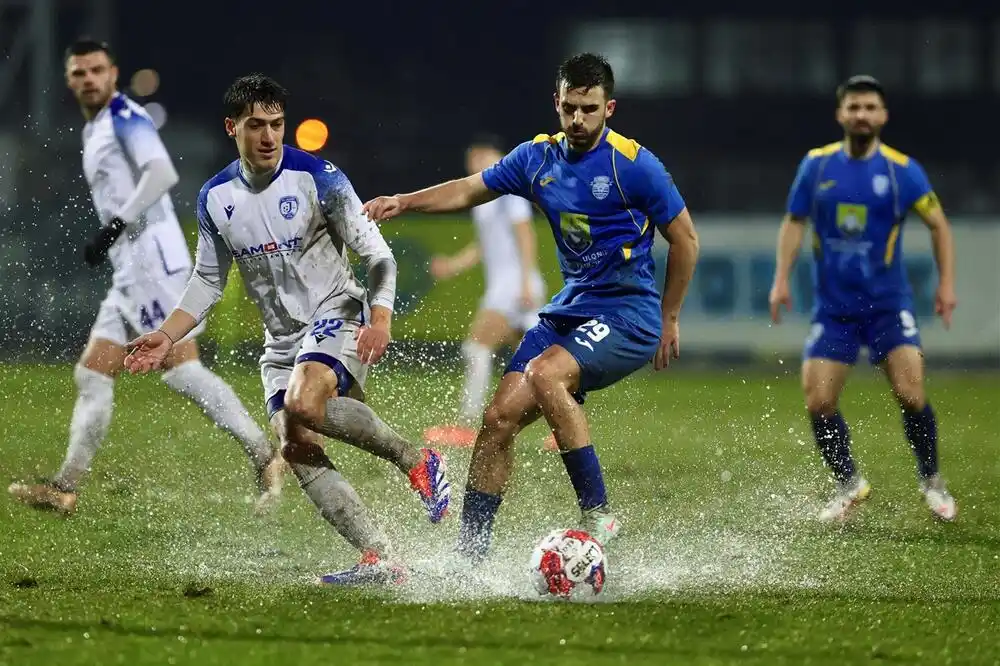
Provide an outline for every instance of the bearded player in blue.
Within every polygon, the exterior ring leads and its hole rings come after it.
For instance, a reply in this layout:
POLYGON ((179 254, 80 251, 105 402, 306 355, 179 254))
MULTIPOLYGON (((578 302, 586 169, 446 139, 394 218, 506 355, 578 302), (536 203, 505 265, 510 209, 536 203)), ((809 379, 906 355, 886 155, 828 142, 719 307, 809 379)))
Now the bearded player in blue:
POLYGON ((776 273, 770 297, 772 320, 780 322, 780 306, 790 306, 789 275, 800 248, 806 222, 811 220, 814 231, 814 276, 816 300, 811 330, 805 345, 802 382, 817 445, 838 486, 834 496, 820 513, 821 521, 843 521, 854 507, 871 495, 871 485, 858 471, 852 456, 849 428, 838 406, 839 396, 862 345, 868 348, 870 362, 884 370, 901 410, 905 434, 916 457, 920 487, 930 511, 941 520, 953 520, 958 509, 938 473, 936 418, 924 390, 924 364, 919 331, 913 312, 912 295, 902 260, 902 230, 907 213, 913 210, 930 230, 939 276, 934 308, 948 328, 956 305, 954 249, 950 225, 923 169, 915 160, 879 142, 880 132, 888 118, 883 88, 869 76, 855 76, 838 88, 837 118, 846 133, 843 141, 811 150, 802 161, 788 198, 787 214, 779 232, 776 273))
POLYGON ((698 257, 698 238, 690 216, 671 177, 653 153, 605 126, 615 109, 613 71, 604 58, 581 53, 559 66, 554 99, 563 132, 550 136, 543 134, 521 144, 494 165, 477 174, 412 193, 374 199, 364 206, 371 219, 384 220, 405 212, 441 213, 467 209, 507 193, 530 199, 545 215, 555 236, 565 286, 540 313, 540 323, 524 335, 485 414, 472 457, 461 519, 458 551, 476 561, 486 556, 491 539, 493 523, 512 469, 514 435, 543 415, 552 429, 582 513, 582 527, 604 545, 617 534, 620 526, 609 505, 602 472, 582 407, 585 393, 612 385, 651 361, 658 371, 679 354, 678 316, 698 257), (670 242, 666 284, 661 297, 654 278, 654 229, 670 242))

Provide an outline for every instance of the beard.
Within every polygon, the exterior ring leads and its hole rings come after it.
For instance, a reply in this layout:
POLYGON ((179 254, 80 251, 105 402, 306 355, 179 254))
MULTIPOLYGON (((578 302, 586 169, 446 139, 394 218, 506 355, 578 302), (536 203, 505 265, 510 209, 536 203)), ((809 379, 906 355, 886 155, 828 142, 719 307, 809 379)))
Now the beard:
POLYGON ((567 142, 572 149, 582 152, 586 151, 593 147, 603 132, 605 123, 601 123, 596 129, 588 133, 576 133, 573 129, 572 125, 563 129, 567 138, 567 142))

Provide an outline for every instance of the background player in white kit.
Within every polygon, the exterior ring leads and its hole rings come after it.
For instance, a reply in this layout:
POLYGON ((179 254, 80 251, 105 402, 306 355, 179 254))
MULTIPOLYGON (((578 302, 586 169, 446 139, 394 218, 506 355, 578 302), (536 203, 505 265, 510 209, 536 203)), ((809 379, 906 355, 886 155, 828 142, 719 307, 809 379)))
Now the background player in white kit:
POLYGON ((395 296, 396 262, 378 227, 361 212, 361 203, 347 177, 332 164, 284 144, 286 90, 268 77, 250 74, 235 81, 225 95, 226 131, 235 140, 241 157, 204 185, 198 199, 199 237, 195 270, 180 302, 159 329, 130 342, 126 368, 139 373, 160 367, 176 341, 196 328, 222 294, 234 258, 248 292, 262 314, 266 331, 261 373, 271 425, 282 443, 282 453, 308 496, 331 525, 362 553, 361 562, 351 569, 321 577, 320 582, 343 585, 399 581, 404 572, 392 560, 389 541, 372 522, 359 496, 324 453, 322 434, 351 444, 389 461, 405 474, 422 500, 431 522, 439 522, 447 510, 450 492, 442 456, 432 449, 417 449, 394 432, 362 402, 368 367, 380 360, 390 340, 390 325, 395 296), (346 252, 349 247, 366 263, 368 291, 356 280, 346 252))
MULTIPOLYGON (((81 39, 65 51, 66 80, 87 122, 83 131, 83 167, 101 227, 84 252, 86 262, 94 267, 109 257, 114 269, 112 285, 100 308, 86 347, 73 372, 78 394, 72 417, 69 446, 64 463, 55 478, 36 485, 13 483, 8 490, 15 498, 31 506, 72 513, 77 504, 77 487, 106 435, 112 415, 114 378, 121 369, 127 353, 124 346, 133 333, 151 332, 178 302, 191 271, 191 258, 168 192, 178 182, 178 175, 151 119, 138 104, 116 90, 118 70, 107 43, 81 39)), ((230 386, 200 363, 195 336, 203 329, 199 326, 176 344, 164 362, 162 379, 168 386, 198 404, 213 421, 240 441, 256 471, 259 493, 257 509, 265 508, 280 492, 283 464, 264 432, 257 426, 230 386)))
MULTIPOLYGON (((537 265, 537 245, 532 220, 532 207, 530 201, 514 195, 505 195, 471 210, 478 238, 455 255, 433 257, 430 269, 434 278, 440 280, 452 278, 483 262, 486 289, 468 335, 461 345, 465 365, 465 379, 457 423, 437 426, 427 429, 424 439, 430 444, 470 447, 475 443, 490 382, 495 351, 504 344, 516 344, 526 330, 538 323, 538 310, 545 301, 545 286, 537 265)), ((474 139, 466 151, 466 167, 469 175, 479 173, 501 159, 506 152, 497 137, 484 135, 474 139)))

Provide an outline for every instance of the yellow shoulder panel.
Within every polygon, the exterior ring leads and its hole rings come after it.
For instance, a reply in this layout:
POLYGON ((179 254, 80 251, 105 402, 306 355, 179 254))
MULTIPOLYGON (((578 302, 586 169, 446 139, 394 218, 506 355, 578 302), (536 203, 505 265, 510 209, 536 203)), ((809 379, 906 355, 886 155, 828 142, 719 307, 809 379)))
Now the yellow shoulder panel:
POLYGON ((609 130, 605 140, 612 145, 612 147, 631 161, 636 159, 641 147, 639 143, 632 139, 629 139, 612 130, 609 130))
POLYGON ((532 142, 535 144, 545 142, 554 144, 562 140, 564 136, 564 132, 560 132, 553 135, 544 134, 539 134, 535 136, 532 142))
POLYGON ((815 148, 809 151, 808 152, 807 156, 811 158, 827 156, 837 152, 841 150, 843 146, 842 140, 837 142, 831 143, 821 147, 815 148))
POLYGON ((884 144, 880 144, 879 151, 882 156, 900 166, 904 167, 908 166, 910 159, 908 156, 899 151, 884 144))

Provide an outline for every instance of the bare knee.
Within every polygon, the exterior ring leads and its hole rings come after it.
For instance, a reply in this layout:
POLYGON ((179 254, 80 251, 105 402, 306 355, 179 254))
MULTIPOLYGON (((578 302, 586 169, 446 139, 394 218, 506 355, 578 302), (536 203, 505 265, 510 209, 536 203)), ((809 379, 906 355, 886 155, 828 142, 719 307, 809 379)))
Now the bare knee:
POLYGON ((293 422, 314 428, 318 427, 324 422, 326 414, 326 404, 328 399, 336 396, 336 381, 335 376, 331 382, 327 376, 334 374, 324 367, 320 369, 297 366, 290 379, 284 398, 284 409, 289 417, 293 422))
POLYGON ((546 395, 564 387, 564 383, 561 370, 556 362, 542 355, 530 361, 525 369, 525 379, 534 392, 536 398, 546 395))
POLYGON ((927 401, 922 381, 916 380, 909 378, 903 378, 892 382, 892 391, 901 408, 908 411, 922 411, 926 405, 927 401))
POLYGON ((832 383, 820 383, 804 386, 806 409, 811 414, 823 416, 829 416, 835 413, 838 408, 839 397, 838 392, 832 383))
POLYGON ((281 456, 290 464, 307 464, 325 456, 322 445, 322 440, 318 435, 295 421, 285 412, 279 412, 275 417, 274 430, 281 444, 281 456))

